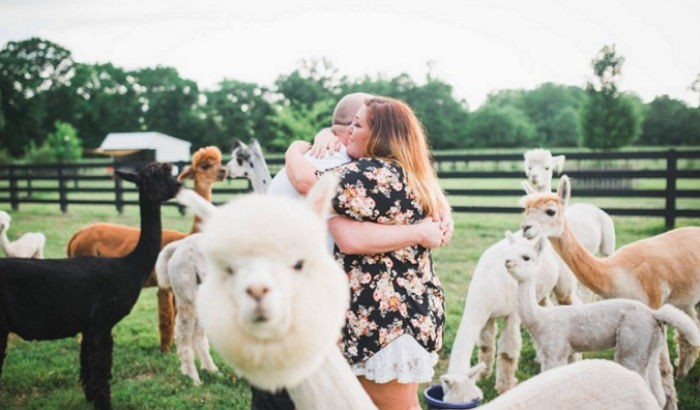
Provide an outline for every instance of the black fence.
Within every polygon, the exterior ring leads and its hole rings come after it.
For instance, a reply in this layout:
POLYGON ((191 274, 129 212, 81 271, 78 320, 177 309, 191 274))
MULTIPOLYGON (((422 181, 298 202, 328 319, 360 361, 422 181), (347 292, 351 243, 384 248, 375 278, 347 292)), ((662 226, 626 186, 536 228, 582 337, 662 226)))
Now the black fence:
MULTIPOLYGON (((601 206, 605 211, 613 215, 663 217, 667 227, 672 228, 679 217, 700 218, 700 151, 668 151, 579 153, 566 151, 566 173, 573 179, 574 197, 627 198, 621 203, 637 206, 601 206), (649 198, 661 205, 653 208, 648 207, 649 198), (678 207, 679 200, 687 201, 691 206, 678 207), (683 181, 684 190, 679 188, 679 181, 683 181)), ((8 203, 16 211, 22 203, 58 203, 62 212, 67 212, 69 205, 112 205, 121 213, 124 206, 137 204, 135 188, 122 186, 122 181, 111 176, 115 163, 103 161, 44 165, 0 165, 0 203, 8 203)), ((435 159, 439 177, 451 201, 455 212, 484 213, 518 213, 522 211, 514 201, 508 200, 514 206, 503 206, 490 204, 478 205, 486 198, 520 197, 523 193, 518 181, 524 179, 522 154, 460 154, 456 155, 436 155, 435 159), (484 181, 513 180, 511 190, 483 185, 484 181)), ((249 184, 244 184, 237 188, 223 188, 218 184, 214 188, 215 200, 223 195, 236 195, 250 190, 249 184)), ((282 165, 282 158, 272 158, 267 162, 275 170, 282 165)), ((180 169, 188 163, 174 163, 180 169)), ((167 205, 178 206, 173 201, 167 205)))

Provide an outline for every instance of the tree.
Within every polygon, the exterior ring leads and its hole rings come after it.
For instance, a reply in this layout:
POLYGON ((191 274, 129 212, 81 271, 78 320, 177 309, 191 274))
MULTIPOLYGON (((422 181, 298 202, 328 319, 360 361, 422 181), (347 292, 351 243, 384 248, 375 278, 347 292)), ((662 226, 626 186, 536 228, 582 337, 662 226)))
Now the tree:
POLYGON ((648 106, 648 112, 645 117, 642 127, 642 134, 639 140, 639 144, 656 145, 688 145, 700 143, 700 110, 689 107, 682 101, 673 99, 666 95, 655 98, 648 106))
POLYGON ((588 81, 586 89, 588 99, 582 108, 583 136, 582 145, 594 149, 615 149, 631 143, 637 138, 641 129, 641 115, 637 111, 634 104, 629 98, 619 93, 616 84, 620 76, 624 58, 617 55, 614 46, 603 47, 591 63, 597 82, 595 83, 588 81))
POLYGON ((47 136, 46 144, 58 162, 74 161, 80 159, 82 156, 82 151, 81 142, 74 127, 68 123, 57 121, 54 126, 55 127, 55 131, 47 136))
POLYGON ((466 128, 468 139, 473 147, 497 147, 501 148, 531 146, 536 138, 536 130, 528 118, 523 112, 512 106, 500 107, 486 104, 472 114, 466 128))
POLYGON ((15 157, 26 151, 32 142, 38 145, 44 141, 50 127, 46 122, 45 94, 70 80, 73 75, 73 62, 69 51, 57 44, 38 38, 31 38, 26 40, 8 42, 0 52, 0 77, 1 111, 6 123, 0 130, 0 148, 7 148, 15 157))
POLYGON ((332 111, 335 105, 335 101, 329 99, 317 102, 310 109, 300 108, 295 109, 290 105, 276 105, 276 115, 270 118, 276 126, 275 137, 269 144, 268 148, 272 151, 285 151, 291 142, 298 139, 311 140, 321 128, 330 126, 332 111))
POLYGON ((302 60, 301 67, 286 75, 279 76, 275 81, 276 91, 286 99, 293 109, 303 108, 309 111, 317 102, 330 99, 332 100, 337 97, 340 85, 343 80, 338 75, 338 70, 334 67, 330 61, 325 59, 320 59, 302 60))

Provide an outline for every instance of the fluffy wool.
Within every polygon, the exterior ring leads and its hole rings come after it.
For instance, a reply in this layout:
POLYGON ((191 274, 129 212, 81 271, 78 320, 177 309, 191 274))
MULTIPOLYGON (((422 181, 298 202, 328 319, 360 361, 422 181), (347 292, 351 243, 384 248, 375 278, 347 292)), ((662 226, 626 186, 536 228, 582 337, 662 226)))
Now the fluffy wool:
POLYGON ((533 409, 546 410, 577 409, 593 410, 602 409, 629 410, 658 410, 660 407, 644 381, 640 375, 625 368, 614 362, 599 359, 595 360, 584 360, 549 370, 527 380, 514 389, 479 408, 485 410, 529 410, 533 409))
POLYGON ((240 197, 217 209, 186 191, 178 199, 203 217, 201 249, 207 264, 207 275, 198 292, 198 318, 214 348, 242 376, 255 386, 267 390, 287 388, 298 408, 326 408, 359 409, 374 407, 343 359, 336 344, 349 302, 347 277, 325 247, 326 223, 323 217, 335 192, 336 178, 329 173, 318 181, 304 202, 284 197, 253 194, 240 197), (341 387, 346 394, 320 396, 309 393, 320 384, 341 387))
MULTIPOLYGON (((662 324, 672 324, 694 347, 700 347, 700 331, 692 320, 682 312, 670 305, 665 305, 656 311, 637 301, 626 299, 613 299, 584 305, 541 308, 536 302, 534 283, 538 268, 538 260, 546 243, 545 238, 538 238, 534 243, 507 233, 510 248, 505 261, 506 270, 518 281, 518 311, 523 323, 531 335, 537 351, 537 357, 543 371, 571 362, 575 352, 594 351, 615 348, 615 361, 636 372, 646 379, 662 407, 667 403, 659 367, 659 356, 666 344, 662 324)), ((666 382, 673 384, 671 374, 666 382)), ((669 397, 675 398, 675 392, 669 392, 669 397)))
POLYGON ((32 258, 43 259, 44 255, 44 247, 46 240, 44 233, 25 233, 14 241, 10 241, 7 235, 11 221, 11 217, 6 211, 0 211, 0 244, 4 252, 7 257, 32 258))

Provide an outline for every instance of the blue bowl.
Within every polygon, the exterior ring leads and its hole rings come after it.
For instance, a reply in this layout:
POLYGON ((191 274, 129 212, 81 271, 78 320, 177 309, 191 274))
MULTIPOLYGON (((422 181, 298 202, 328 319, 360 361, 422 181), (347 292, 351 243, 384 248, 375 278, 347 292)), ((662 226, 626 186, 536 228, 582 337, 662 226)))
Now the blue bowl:
POLYGON ((448 409, 452 410, 469 409, 477 407, 480 403, 480 399, 476 399, 470 402, 456 403, 443 401, 444 393, 440 384, 432 385, 425 390, 423 394, 425 401, 428 405, 430 410, 439 410, 448 409))

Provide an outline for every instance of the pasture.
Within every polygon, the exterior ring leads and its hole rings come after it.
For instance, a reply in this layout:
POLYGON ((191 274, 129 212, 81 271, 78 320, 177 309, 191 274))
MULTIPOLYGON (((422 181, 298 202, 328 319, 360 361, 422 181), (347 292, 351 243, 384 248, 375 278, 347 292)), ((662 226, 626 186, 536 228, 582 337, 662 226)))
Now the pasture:
MULTIPOLYGON (((161 354, 158 345, 155 288, 144 289, 132 313, 114 328, 115 345, 112 384, 113 405, 117 409, 249 409, 250 397, 247 383, 239 378, 214 353, 214 358, 222 373, 214 376, 201 371, 203 386, 193 388, 189 379, 179 373, 179 363, 175 353, 161 354)), ((26 342, 11 336, 0 385, 0 409, 92 409, 85 401, 78 380, 78 363, 79 345, 76 339, 71 338, 50 342, 26 342)), ((460 318, 471 273, 481 253, 489 246, 502 238, 505 230, 517 230, 520 223, 520 215, 473 214, 455 214, 456 225, 454 238, 449 245, 434 252, 435 266, 447 294, 447 322, 445 340, 435 378, 444 372, 460 318)), ((46 254, 48 258, 64 257, 66 242, 73 232, 87 224, 99 221, 138 226, 137 206, 127 206, 121 216, 110 206, 71 206, 68 213, 62 214, 56 204, 22 204, 19 211, 12 212, 13 222, 8 236, 13 240, 23 232, 40 231, 47 236, 46 254)), ((636 240, 664 232, 663 218, 621 217, 615 216, 618 247, 636 240)), ((676 381, 680 409, 700 409, 700 391, 697 386, 700 375, 700 360, 687 378, 676 381)), ((540 371, 527 333, 523 331, 524 345, 517 377, 523 380, 540 371)), ((163 227, 187 232, 191 223, 191 213, 181 216, 175 207, 163 207, 163 227)), ((493 376, 480 383, 488 399, 495 397, 493 376)), ((677 226, 700 226, 700 218, 677 220, 677 226)), ((586 356, 611 357, 611 352, 586 356)), ((585 198, 586 202, 597 203, 591 198, 585 198)), ((617 199, 623 207, 626 199, 617 199)), ((6 203, 1 209, 10 210, 6 203)), ((675 359, 675 347, 671 353, 675 359)))

